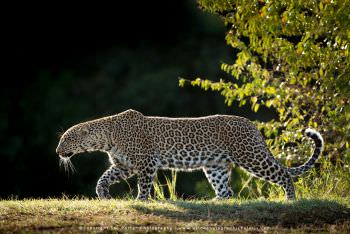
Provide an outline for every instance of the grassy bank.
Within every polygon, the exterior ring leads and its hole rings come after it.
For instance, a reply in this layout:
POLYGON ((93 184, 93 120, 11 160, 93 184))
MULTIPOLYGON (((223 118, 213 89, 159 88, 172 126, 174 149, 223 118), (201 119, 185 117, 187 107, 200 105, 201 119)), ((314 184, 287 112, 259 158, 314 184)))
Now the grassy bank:
POLYGON ((47 200, 0 200, 0 233, 25 231, 30 232, 43 232, 81 233, 90 232, 94 233, 115 231, 128 232, 169 232, 173 231, 198 232, 206 231, 217 232, 232 232, 237 231, 245 233, 256 232, 279 232, 283 231, 294 232, 317 232, 324 231, 345 232, 350 229, 350 200, 345 199, 327 200, 299 200, 295 202, 291 202, 280 200, 269 201, 265 200, 240 200, 218 201, 158 201, 142 202, 131 200, 118 200, 104 201, 83 199, 72 200, 66 199, 60 200, 51 199, 47 200))

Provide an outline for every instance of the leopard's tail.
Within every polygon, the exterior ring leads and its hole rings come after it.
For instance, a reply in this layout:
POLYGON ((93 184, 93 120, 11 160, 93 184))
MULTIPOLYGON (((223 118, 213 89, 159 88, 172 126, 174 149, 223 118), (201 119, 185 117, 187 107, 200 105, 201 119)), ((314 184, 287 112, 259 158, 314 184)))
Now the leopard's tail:
POLYGON ((315 148, 313 153, 312 155, 306 163, 300 166, 292 168, 288 168, 289 173, 290 173, 292 177, 300 175, 304 173, 313 167, 316 161, 319 157, 320 156, 324 146, 324 141, 320 133, 312 129, 308 128, 305 132, 306 136, 307 136, 313 140, 315 144, 315 148))

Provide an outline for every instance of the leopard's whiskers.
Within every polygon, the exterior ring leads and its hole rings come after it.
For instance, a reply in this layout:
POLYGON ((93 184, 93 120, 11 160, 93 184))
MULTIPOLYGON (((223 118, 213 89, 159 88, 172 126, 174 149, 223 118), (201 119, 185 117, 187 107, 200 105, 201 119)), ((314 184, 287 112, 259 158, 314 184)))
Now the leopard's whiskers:
POLYGON ((72 158, 70 157, 65 157, 59 156, 60 158, 59 164, 61 168, 63 166, 65 171, 69 174, 69 172, 73 172, 72 173, 76 172, 76 170, 70 159, 72 158))

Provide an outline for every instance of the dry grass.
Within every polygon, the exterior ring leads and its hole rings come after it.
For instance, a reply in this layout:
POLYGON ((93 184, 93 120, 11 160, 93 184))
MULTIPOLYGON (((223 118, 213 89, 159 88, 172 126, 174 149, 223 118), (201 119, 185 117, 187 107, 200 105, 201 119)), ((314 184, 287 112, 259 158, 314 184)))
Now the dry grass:
POLYGON ((143 202, 131 200, 116 200, 104 201, 84 199, 45 199, 41 200, 0 200, 0 233, 27 232, 91 233, 130 232, 142 233, 147 232, 171 232, 175 231, 190 232, 230 232, 253 233, 288 232, 292 233, 307 232, 346 232, 350 230, 350 200, 345 199, 325 200, 300 200, 293 202, 278 200, 271 201, 263 200, 196 201, 157 201, 143 202))

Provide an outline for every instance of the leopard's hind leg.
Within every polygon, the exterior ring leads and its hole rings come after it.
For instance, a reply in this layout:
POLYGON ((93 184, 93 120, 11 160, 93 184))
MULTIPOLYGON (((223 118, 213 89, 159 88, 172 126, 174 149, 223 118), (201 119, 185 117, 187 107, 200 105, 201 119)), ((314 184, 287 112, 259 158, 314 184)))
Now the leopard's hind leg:
POLYGON ((248 157, 242 157, 237 159, 235 163, 250 173, 260 178, 276 184, 280 186, 284 189, 287 199, 295 199, 295 191, 293 181, 291 176, 285 167, 284 167, 268 152, 264 151, 260 152, 247 160, 248 157))
POLYGON ((216 195, 216 199, 225 199, 229 198, 233 196, 233 192, 230 186, 231 168, 231 167, 223 165, 223 166, 220 165, 216 166, 212 165, 214 166, 208 166, 204 168, 203 169, 204 172, 209 182, 215 191, 216 195))

